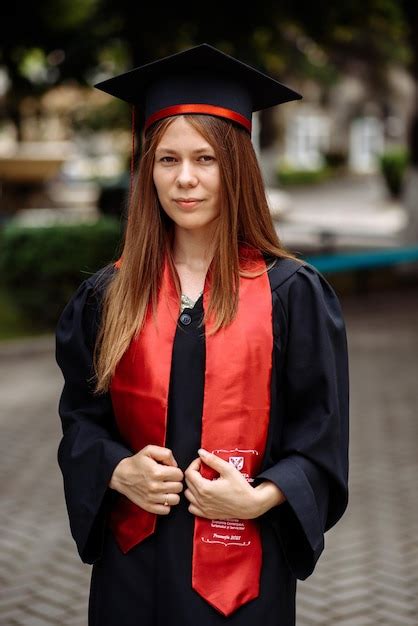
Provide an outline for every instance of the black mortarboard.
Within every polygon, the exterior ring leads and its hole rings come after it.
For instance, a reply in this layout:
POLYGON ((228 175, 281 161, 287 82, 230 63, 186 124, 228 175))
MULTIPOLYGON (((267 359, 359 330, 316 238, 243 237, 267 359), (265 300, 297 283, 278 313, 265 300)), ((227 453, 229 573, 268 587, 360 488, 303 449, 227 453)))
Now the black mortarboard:
POLYGON ((204 43, 179 53, 174 54, 143 65, 96 84, 95 87, 140 108, 145 129, 157 120, 174 115, 188 113, 201 113, 219 116, 235 121, 251 132, 252 112, 293 100, 302 99, 301 95, 260 71, 224 53, 208 44, 204 43))

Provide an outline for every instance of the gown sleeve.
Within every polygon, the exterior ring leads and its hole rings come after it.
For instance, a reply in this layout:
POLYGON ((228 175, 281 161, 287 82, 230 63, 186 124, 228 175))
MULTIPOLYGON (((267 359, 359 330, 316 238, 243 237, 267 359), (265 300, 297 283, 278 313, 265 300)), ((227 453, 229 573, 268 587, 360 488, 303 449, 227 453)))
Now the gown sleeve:
POLYGON ((58 448, 57 458, 63 477, 65 499, 69 518, 71 533, 76 543, 78 552, 82 561, 91 564, 100 558, 102 549, 107 516, 111 505, 118 494, 108 486, 114 469, 122 459, 134 453, 119 440, 109 393, 93 395, 91 380, 93 373, 92 355, 97 332, 100 308, 100 292, 96 284, 97 274, 82 283, 63 311, 56 327, 56 359, 64 378, 64 385, 59 403, 59 409, 63 435, 58 448))
POLYGON ((276 290, 273 307, 279 309, 274 316, 281 327, 279 345, 275 347, 276 371, 280 411, 280 444, 277 451, 278 462, 258 475, 253 485, 257 486, 262 480, 270 480, 282 490, 288 500, 268 510, 266 516, 275 526, 290 568, 297 578, 304 580, 313 572, 316 563, 324 548, 324 533, 340 519, 348 505, 349 380, 346 329, 339 301, 331 286, 315 268, 306 263, 276 290))

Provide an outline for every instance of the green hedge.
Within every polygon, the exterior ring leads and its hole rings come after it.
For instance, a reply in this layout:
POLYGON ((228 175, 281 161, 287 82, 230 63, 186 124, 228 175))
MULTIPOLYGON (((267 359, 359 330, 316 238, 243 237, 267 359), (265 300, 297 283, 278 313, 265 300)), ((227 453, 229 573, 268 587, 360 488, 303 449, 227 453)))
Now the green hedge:
POLYGON ((288 166, 283 166, 278 169, 277 176, 279 184, 283 187, 297 186, 302 185, 312 185, 323 181, 327 179, 332 175, 333 171, 331 167, 325 166, 316 170, 304 170, 294 169, 288 166))
POLYGON ((83 280, 118 257, 122 233, 120 221, 110 218, 102 218, 93 224, 64 225, 44 227, 25 227, 14 225, 7 226, 0 234, 0 288, 12 303, 15 309, 28 323, 33 330, 46 330, 53 329, 62 310, 76 288, 83 280))
POLYGON ((392 197, 399 198, 402 193, 405 174, 409 160, 408 150, 404 148, 400 147, 388 150, 379 157, 380 168, 388 189, 392 197))

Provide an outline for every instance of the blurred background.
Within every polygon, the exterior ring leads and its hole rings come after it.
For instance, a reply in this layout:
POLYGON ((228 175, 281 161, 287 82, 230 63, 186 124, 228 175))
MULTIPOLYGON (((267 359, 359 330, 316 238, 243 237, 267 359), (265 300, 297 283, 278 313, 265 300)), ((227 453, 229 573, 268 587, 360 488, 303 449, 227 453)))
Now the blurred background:
POLYGON ((154 9, 130 0, 40 0, 2 9, 0 24, 0 394, 1 453, 0 624, 13 626, 86 625, 90 566, 80 563, 69 530, 56 452, 61 435, 57 404, 63 382, 53 355, 53 332, 60 312, 83 279, 118 257, 128 196, 132 140, 130 107, 93 88, 94 83, 152 60, 206 42, 268 73, 303 94, 303 99, 255 114, 252 139, 261 165, 273 219, 284 246, 320 269, 338 294, 346 320, 350 355, 351 402, 350 503, 343 520, 326 534, 326 549, 310 579, 298 583, 297 625, 373 625, 404 626, 418 624, 417 454, 418 356, 418 4, 407 0, 362 0, 240 3, 168 4, 154 9))

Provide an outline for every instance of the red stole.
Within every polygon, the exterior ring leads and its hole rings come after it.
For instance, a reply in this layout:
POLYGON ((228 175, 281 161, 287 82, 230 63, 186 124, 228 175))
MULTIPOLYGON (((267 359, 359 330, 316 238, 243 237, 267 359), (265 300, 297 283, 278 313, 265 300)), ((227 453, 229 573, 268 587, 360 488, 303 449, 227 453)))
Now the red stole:
MULTIPOLYGON (((232 463, 251 482, 260 471, 265 451, 270 412, 270 387, 273 343, 272 328, 272 296, 268 276, 266 272, 256 278, 240 277, 238 313, 232 323, 211 336, 206 335, 206 355, 201 447, 232 463)), ((149 306, 145 324, 139 336, 133 340, 118 365, 110 387, 115 416, 121 435, 135 453, 148 444, 165 446, 169 386, 172 351, 180 307, 169 265, 166 258, 158 297, 156 326, 149 306)), ((223 615, 228 616, 242 605, 258 596, 262 557, 261 539, 258 519, 211 520, 195 516, 192 571, 192 588, 223 615)), ((110 514, 110 527, 121 550, 125 553, 156 530, 157 515, 145 511, 121 494, 110 514)), ((240 245, 241 268, 252 271, 267 268, 260 251, 240 245)), ((207 310, 210 287, 210 272, 207 273, 203 295, 203 308, 207 310)), ((219 474, 202 462, 201 473, 206 478, 215 479, 219 474)), ((213 323, 210 319, 206 325, 206 333, 213 323)))

